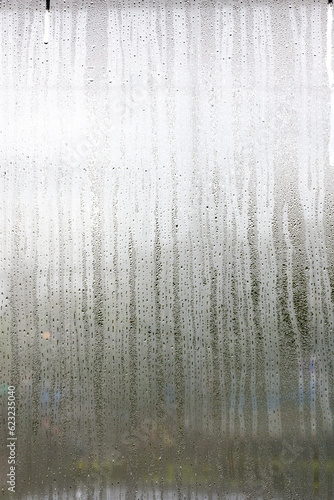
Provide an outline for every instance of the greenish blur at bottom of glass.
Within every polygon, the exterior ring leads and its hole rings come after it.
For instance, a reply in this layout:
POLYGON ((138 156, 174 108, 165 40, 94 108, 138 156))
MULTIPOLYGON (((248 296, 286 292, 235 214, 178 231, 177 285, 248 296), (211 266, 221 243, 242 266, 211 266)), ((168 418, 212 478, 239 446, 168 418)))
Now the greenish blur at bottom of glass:
POLYGON ((92 498, 107 499, 190 498, 218 498, 299 498, 304 499, 334 497, 333 481, 334 471, 333 442, 318 436, 311 441, 284 440, 256 440, 224 439, 202 433, 184 434, 181 428, 180 433, 185 438, 174 442, 174 437, 162 431, 162 440, 153 439, 143 443, 129 436, 125 446, 119 452, 104 446, 103 455, 74 453, 70 449, 70 443, 60 443, 49 434, 44 447, 40 448, 38 456, 29 460, 19 460, 16 473, 17 481, 15 494, 3 490, 2 498, 36 499, 41 498, 92 498), (184 447, 178 446, 181 441, 184 447))

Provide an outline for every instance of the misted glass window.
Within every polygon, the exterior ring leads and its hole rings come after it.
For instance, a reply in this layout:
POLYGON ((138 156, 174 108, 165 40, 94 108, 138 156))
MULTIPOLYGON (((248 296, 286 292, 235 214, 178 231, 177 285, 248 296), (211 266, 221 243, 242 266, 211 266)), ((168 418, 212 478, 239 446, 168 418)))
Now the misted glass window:
POLYGON ((334 498, 334 442, 333 438, 334 358, 334 153, 333 6, 325 0, 129 0, 79 1, 1 0, 0 5, 0 395, 1 414, 0 457, 1 498, 26 500, 47 499, 155 500, 294 499, 334 498))

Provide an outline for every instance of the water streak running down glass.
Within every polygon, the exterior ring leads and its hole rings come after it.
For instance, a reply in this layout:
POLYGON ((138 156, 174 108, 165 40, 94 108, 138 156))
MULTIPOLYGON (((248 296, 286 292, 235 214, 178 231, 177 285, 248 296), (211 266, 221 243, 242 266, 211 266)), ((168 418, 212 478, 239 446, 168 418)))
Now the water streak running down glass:
POLYGON ((0 403, 1 407, 0 468, 2 499, 192 499, 334 499, 333 383, 334 369, 334 224, 334 101, 332 43, 333 8, 325 0, 283 1, 154 0, 52 1, 48 9, 40 0, 0 2, 0 254, 0 403))

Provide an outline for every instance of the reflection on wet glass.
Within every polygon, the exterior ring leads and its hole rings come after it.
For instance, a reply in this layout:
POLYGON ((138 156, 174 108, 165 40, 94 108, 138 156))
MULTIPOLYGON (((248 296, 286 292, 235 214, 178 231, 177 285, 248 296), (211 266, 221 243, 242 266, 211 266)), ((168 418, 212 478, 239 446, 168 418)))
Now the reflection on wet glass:
POLYGON ((0 275, 1 366, 0 395, 2 419, 0 469, 3 498, 172 499, 333 498, 333 239, 332 112, 332 13, 326 2, 176 2, 108 1, 104 9, 85 0, 77 5, 50 2, 48 44, 44 43, 44 13, 39 3, 14 1, 0 9, 0 103, 1 245, 2 265, 0 275), (8 413, 15 407, 15 430, 8 413))

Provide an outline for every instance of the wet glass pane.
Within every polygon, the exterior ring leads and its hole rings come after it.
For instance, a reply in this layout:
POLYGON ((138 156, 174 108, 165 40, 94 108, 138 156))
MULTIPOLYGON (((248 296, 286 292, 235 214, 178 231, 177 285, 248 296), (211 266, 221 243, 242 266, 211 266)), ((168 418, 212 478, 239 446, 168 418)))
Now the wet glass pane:
POLYGON ((47 13, 43 1, 0 1, 0 255, 0 376, 1 431, 0 436, 0 476, 3 499, 193 499, 334 499, 333 385, 334 253, 334 96, 332 58, 332 7, 324 0, 284 1, 156 0, 51 1, 47 13))

